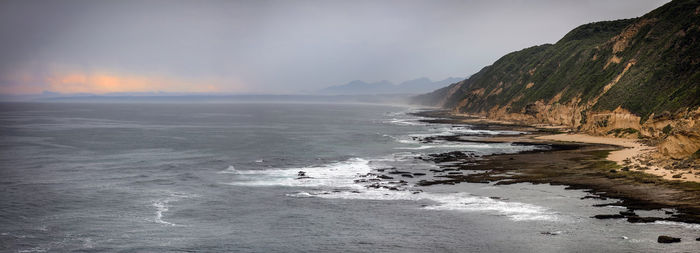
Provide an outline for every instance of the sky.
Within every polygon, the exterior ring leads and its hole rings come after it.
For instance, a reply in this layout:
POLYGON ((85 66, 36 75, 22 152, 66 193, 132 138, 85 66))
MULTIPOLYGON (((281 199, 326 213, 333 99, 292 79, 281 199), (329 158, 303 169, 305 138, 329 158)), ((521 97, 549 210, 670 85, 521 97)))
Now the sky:
POLYGON ((34 94, 46 91, 65 93, 163 92, 249 94, 301 94, 355 80, 375 81, 388 80, 396 83, 421 77, 439 80, 449 77, 467 77, 509 52, 544 43, 554 43, 569 31, 579 25, 596 21, 638 17, 668 2, 663 0, 529 0, 488 0, 462 1, 440 0, 400 0, 352 1, 315 0, 185 1, 170 0, 118 1, 40 1, 28 0, 12 1, 2 0, 0 4, 0 94, 34 94))

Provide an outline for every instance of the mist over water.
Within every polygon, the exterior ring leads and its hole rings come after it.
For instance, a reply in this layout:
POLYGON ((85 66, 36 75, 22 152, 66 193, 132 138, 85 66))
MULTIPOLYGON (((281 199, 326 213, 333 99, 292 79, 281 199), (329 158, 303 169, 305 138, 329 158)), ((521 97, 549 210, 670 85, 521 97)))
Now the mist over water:
POLYGON ((408 113, 418 109, 398 106, 371 105, 261 103, 213 104, 93 104, 5 103, 0 106, 0 251, 28 252, 83 251, 169 252, 186 251, 220 252, 225 251, 261 252, 340 251, 425 252, 444 251, 550 252, 679 250, 692 251, 697 245, 686 241, 672 246, 657 244, 655 240, 660 233, 671 233, 688 238, 700 233, 698 226, 680 223, 632 224, 619 220, 594 220, 589 216, 623 210, 615 207, 591 207, 611 200, 579 199, 587 194, 581 191, 564 190, 564 186, 517 184, 504 186, 465 183, 454 185, 415 186, 417 178, 400 178, 407 183, 394 189, 368 187, 375 183, 385 186, 386 182, 371 181, 378 170, 390 168, 418 172, 436 168, 434 164, 416 158, 428 154, 455 151, 468 151, 478 156, 536 150, 547 151, 548 146, 531 146, 508 143, 420 142, 415 137, 462 134, 485 135, 518 135, 522 132, 475 129, 467 125, 428 124, 408 113))

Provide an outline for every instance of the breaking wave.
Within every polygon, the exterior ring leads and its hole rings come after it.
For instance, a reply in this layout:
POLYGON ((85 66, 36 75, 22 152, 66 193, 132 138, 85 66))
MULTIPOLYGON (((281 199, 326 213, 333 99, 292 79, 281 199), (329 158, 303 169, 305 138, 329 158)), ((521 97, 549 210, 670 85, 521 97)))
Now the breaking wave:
MULTIPOLYGON (((371 173, 373 169, 369 160, 360 158, 353 158, 346 161, 317 166, 281 169, 255 170, 236 171, 236 181, 229 183, 231 185, 244 186, 254 186, 319 187, 323 189, 319 191, 302 191, 286 195, 290 197, 303 198, 356 199, 361 200, 396 200, 427 201, 432 203, 423 207, 427 210, 442 210, 472 212, 490 212, 506 216, 514 221, 537 220, 555 221, 560 217, 543 207, 524 203, 503 201, 481 196, 477 196, 466 193, 433 193, 423 192, 418 188, 410 186, 396 190, 390 190, 386 188, 369 188, 364 184, 355 182, 359 179, 372 179, 377 177, 371 173)), ((378 182, 383 185, 389 182, 378 182)))

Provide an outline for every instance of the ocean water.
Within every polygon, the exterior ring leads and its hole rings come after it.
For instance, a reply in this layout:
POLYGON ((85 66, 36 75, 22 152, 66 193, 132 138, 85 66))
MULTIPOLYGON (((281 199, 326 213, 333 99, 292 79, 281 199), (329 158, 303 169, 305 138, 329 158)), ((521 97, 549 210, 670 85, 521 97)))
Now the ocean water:
POLYGON ((416 158, 427 154, 454 151, 469 151, 479 156, 533 150, 546 150, 547 146, 529 146, 506 143, 420 142, 418 138, 440 135, 517 135, 521 132, 477 129, 471 126, 422 123, 409 113, 419 109, 400 106, 377 105, 265 103, 195 104, 132 104, 0 103, 0 252, 329 252, 692 252, 700 249, 700 225, 679 223, 630 224, 622 220, 597 220, 589 217, 596 214, 612 214, 624 209, 617 207, 592 207, 613 200, 579 199, 588 193, 559 186, 520 184, 503 186, 464 183, 455 185, 414 186, 417 178, 402 178, 404 185, 373 179, 378 170, 390 168, 414 172, 428 171, 437 165, 416 158), (668 245, 655 243, 660 234, 682 237, 682 243, 668 245))

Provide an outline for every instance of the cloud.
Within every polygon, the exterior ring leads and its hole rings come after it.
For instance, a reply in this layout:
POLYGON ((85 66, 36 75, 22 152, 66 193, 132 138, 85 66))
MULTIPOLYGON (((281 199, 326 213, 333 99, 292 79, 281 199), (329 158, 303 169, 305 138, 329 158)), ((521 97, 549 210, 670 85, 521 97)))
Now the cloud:
POLYGON ((193 93, 236 92, 246 92, 243 85, 236 81, 208 80, 190 80, 165 76, 149 75, 118 74, 106 71, 86 72, 73 72, 52 73, 40 77, 27 73, 16 74, 4 79, 6 85, 0 86, 0 93, 7 94, 31 94, 46 91, 62 93, 90 93, 97 94, 127 92, 189 92, 193 93))
POLYGON ((103 92, 166 91, 191 92, 217 90, 223 92, 248 92, 286 94, 310 91, 359 79, 367 81, 389 80, 399 82, 424 76, 436 81, 451 76, 469 76, 509 52, 535 45, 555 42, 574 27, 589 22, 639 16, 669 0, 531 0, 469 0, 387 0, 329 1, 307 0, 290 1, 276 0, 242 1, 131 0, 113 1, 68 0, 59 1, 0 0, 0 92, 24 93, 51 90, 63 92, 103 92), (66 71, 53 65, 78 67, 66 71))

